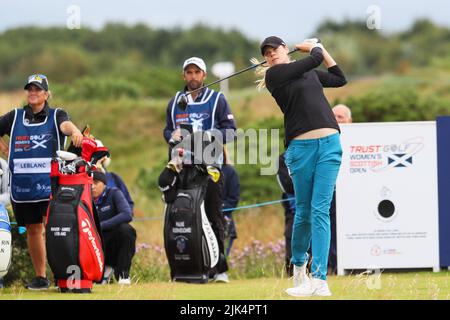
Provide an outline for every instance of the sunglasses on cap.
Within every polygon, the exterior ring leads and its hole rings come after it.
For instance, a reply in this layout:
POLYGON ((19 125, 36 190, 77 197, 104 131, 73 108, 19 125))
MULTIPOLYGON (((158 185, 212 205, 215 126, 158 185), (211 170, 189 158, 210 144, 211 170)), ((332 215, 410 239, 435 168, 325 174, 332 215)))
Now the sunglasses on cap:
POLYGON ((41 74, 35 74, 33 75, 32 75, 28 77, 28 81, 29 83, 32 82, 39 82, 41 83, 43 79, 47 79, 47 77, 45 75, 41 74))

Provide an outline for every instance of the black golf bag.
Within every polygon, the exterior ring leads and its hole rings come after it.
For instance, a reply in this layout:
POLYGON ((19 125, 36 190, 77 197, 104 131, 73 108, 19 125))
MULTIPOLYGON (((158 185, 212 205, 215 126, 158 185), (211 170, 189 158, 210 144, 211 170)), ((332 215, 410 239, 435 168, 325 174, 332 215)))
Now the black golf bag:
POLYGON ((174 201, 166 204, 165 212, 164 235, 164 239, 165 249, 171 272, 171 277, 173 281, 197 283, 207 283, 209 278, 209 270, 218 264, 219 256, 219 248, 217 239, 206 215, 204 203, 207 185, 210 178, 207 172, 202 171, 196 166, 189 166, 181 171, 176 187, 176 195, 174 201))

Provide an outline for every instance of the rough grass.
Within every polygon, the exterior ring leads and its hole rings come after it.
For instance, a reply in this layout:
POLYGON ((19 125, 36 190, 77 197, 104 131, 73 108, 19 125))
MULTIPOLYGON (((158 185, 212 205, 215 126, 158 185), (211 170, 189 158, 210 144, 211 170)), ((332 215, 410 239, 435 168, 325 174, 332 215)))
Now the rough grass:
MULTIPOLYGON (((279 300, 296 299, 285 294, 284 290, 292 285, 291 279, 281 278, 262 278, 246 280, 233 280, 228 284, 209 283, 205 285, 166 282, 150 283, 134 283, 130 286, 121 286, 114 284, 103 286, 95 285, 92 294, 61 294, 54 288, 44 292, 31 292, 18 285, 11 288, 6 288, 1 291, 0 299, 31 299, 42 300, 52 299, 101 300, 145 300, 233 300, 237 299, 254 300, 279 300)), ((344 276, 340 277, 336 276, 329 277, 329 283, 333 296, 325 298, 321 297, 301 298, 317 300, 323 299, 332 300, 396 300, 400 299, 415 300, 450 300, 450 279, 448 270, 438 273, 425 272, 396 274, 381 274, 379 281, 379 289, 376 289, 376 281, 367 274, 344 276)))

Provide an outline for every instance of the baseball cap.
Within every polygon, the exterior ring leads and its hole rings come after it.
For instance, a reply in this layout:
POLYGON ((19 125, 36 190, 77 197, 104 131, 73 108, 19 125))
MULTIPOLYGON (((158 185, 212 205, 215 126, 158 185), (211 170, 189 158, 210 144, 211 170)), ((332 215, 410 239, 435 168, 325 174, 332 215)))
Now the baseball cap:
POLYGON ((184 61, 183 66, 183 72, 187 66, 191 64, 193 64, 197 66, 199 68, 205 72, 206 72, 206 65, 202 58, 195 57, 191 57, 184 61))
POLYGON ((277 48, 281 45, 287 46, 286 45, 286 43, 280 38, 275 36, 272 36, 265 38, 263 42, 260 44, 261 53, 264 57, 264 48, 267 46, 269 46, 273 48, 277 48))
POLYGON ((177 177, 177 173, 166 167, 162 172, 159 177, 158 184, 160 191, 163 192, 164 196, 164 200, 166 203, 170 203, 176 200, 177 189, 176 187, 178 178, 177 177))
POLYGON ((48 81, 46 76, 42 74, 29 75, 27 83, 24 88, 26 90, 33 84, 46 91, 48 91, 49 87, 48 85, 48 81))

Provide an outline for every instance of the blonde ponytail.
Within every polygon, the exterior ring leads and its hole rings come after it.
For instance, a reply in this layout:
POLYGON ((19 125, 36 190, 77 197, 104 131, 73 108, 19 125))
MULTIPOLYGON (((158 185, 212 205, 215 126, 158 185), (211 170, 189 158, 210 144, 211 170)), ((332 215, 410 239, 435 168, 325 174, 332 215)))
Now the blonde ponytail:
MULTIPOLYGON (((262 64, 255 68, 255 75, 261 79, 259 79, 254 82, 258 84, 257 85, 256 87, 258 91, 260 91, 266 87, 265 78, 266 73, 269 67, 267 64, 262 64)), ((255 65, 261 64, 260 63, 257 58, 254 58, 254 57, 250 59, 250 62, 255 65)))

